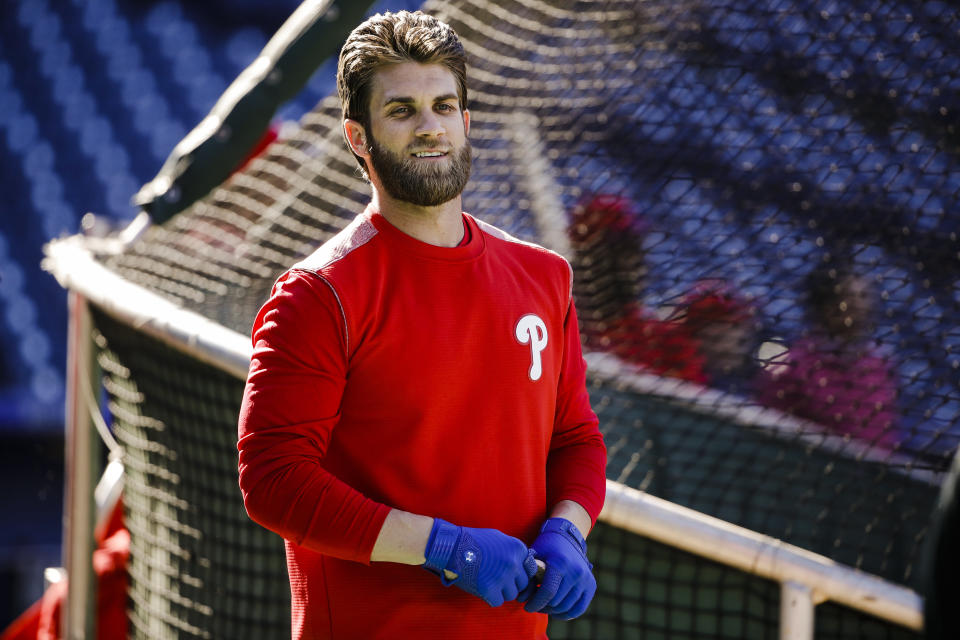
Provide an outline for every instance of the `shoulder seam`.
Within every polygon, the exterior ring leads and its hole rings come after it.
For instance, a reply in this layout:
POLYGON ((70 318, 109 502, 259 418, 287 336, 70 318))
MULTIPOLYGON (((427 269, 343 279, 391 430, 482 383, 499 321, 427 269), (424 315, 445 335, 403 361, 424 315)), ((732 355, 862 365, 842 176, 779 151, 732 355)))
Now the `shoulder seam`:
POLYGON ((323 275, 313 270, 305 269, 300 270, 313 274, 323 282, 329 288, 335 299, 340 312, 343 325, 345 352, 345 357, 349 360, 350 348, 350 336, 345 309, 341 299, 334 285, 323 275))

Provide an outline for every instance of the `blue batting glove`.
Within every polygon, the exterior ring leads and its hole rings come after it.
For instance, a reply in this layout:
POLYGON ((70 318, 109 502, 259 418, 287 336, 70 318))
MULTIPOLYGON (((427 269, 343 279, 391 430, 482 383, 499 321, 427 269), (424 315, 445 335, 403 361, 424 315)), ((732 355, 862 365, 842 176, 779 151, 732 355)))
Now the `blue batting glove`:
POLYGON ((531 577, 535 575, 537 570, 533 552, 520 540, 494 529, 482 529, 457 526, 436 517, 425 550, 426 561, 423 566, 440 577, 443 584, 456 586, 481 598, 494 608, 510 600, 514 600, 521 591, 526 588, 531 577), (445 569, 457 575, 452 581, 444 575, 445 569))
POLYGON ((532 546, 536 558, 543 561, 546 567, 540 586, 521 595, 520 599, 529 598, 524 608, 530 612, 541 612, 565 619, 572 619, 584 614, 596 591, 596 581, 592 573, 592 566, 587 559, 585 541, 573 523, 563 518, 550 518, 542 525, 540 534, 532 546))

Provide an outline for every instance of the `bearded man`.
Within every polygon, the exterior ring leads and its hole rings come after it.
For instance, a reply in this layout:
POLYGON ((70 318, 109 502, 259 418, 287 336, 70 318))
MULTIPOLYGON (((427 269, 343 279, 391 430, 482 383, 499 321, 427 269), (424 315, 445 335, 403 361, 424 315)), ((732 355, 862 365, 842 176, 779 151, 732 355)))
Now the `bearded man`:
POLYGON ((341 50, 337 81, 343 109, 343 136, 373 188, 370 204, 345 229, 279 278, 252 326, 254 348, 239 421, 239 482, 249 517, 284 537, 291 588, 293 638, 546 638, 547 614, 568 618, 584 613, 596 589, 584 542, 604 500, 606 451, 586 390, 570 265, 556 253, 519 240, 462 212, 461 194, 471 171, 465 53, 451 27, 419 11, 375 15, 354 30, 341 50), (547 567, 535 578, 537 560, 547 567))

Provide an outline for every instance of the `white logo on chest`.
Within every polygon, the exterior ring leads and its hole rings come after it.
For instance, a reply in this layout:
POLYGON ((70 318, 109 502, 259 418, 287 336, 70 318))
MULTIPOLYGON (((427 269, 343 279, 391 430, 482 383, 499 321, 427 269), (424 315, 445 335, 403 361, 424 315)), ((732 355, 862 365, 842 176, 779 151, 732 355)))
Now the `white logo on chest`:
POLYGON ((548 344, 548 337, 546 325, 541 318, 533 314, 527 314, 520 318, 515 329, 516 339, 522 344, 529 344, 531 353, 531 363, 528 374, 530 379, 534 381, 538 380, 542 374, 542 361, 541 354, 548 344))

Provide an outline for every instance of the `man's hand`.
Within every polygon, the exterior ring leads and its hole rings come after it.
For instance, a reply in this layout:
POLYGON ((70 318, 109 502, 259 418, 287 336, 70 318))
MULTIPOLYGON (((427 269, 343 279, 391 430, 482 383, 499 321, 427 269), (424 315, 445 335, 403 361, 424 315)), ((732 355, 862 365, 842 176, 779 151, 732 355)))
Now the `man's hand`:
POLYGON ((494 608, 507 601, 514 600, 520 592, 525 589, 537 570, 533 552, 520 540, 494 529, 482 529, 457 526, 436 517, 424 553, 426 560, 423 566, 432 572, 438 574, 445 585, 455 585, 468 592, 481 598, 494 608), (456 576, 452 579, 448 578, 449 573, 456 576))
POLYGON ((575 618, 583 614, 596 592, 596 581, 592 573, 592 566, 586 558, 586 544, 576 527, 568 519, 554 517, 547 520, 542 527, 540 534, 532 546, 536 559, 542 560, 547 566, 539 588, 528 588, 527 592, 520 594, 519 600, 527 600, 526 610, 532 612, 542 612, 565 619, 575 618))

